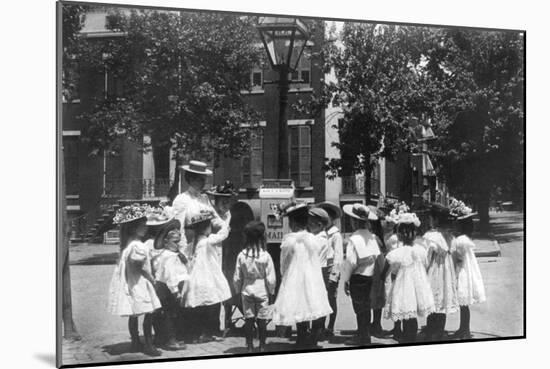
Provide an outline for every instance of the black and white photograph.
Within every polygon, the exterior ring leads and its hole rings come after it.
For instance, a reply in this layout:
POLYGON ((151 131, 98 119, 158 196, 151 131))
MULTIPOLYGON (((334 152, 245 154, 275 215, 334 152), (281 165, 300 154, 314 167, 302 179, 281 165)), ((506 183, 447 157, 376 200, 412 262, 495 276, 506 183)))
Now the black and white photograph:
POLYGON ((354 19, 162 7, 63 1, 57 2, 57 366, 65 367, 194 359, 223 358, 219 365, 232 357, 351 350, 375 350, 386 347, 479 342, 525 338, 525 53, 526 31, 521 29, 469 27, 397 22, 389 18, 373 21, 360 14, 354 19))

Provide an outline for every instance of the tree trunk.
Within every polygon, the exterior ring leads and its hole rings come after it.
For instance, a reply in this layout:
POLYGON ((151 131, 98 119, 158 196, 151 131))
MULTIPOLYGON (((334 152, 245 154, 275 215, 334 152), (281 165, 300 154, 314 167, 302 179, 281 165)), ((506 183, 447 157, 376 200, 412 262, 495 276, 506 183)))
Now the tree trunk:
POLYGON ((78 333, 73 319, 72 310, 71 282, 69 260, 69 234, 70 228, 68 225, 68 220, 66 206, 66 186, 64 166, 64 157, 63 157, 60 164, 61 176, 61 211, 62 219, 61 250, 62 274, 62 317, 64 332, 64 337, 68 339, 78 340, 80 337, 78 333))

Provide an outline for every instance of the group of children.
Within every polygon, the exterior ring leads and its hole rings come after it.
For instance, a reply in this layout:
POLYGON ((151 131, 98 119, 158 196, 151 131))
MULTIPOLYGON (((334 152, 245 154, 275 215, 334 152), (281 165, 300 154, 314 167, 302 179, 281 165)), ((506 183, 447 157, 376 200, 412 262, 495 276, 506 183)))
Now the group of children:
POLYGON ((460 310, 460 329, 452 336, 461 339, 470 337, 468 306, 485 301, 485 293, 471 238, 473 212, 462 203, 453 199, 450 209, 435 204, 430 207, 430 230, 419 238, 420 219, 404 204, 397 204, 387 217, 380 209, 362 204, 345 205, 342 209, 333 203, 325 202, 313 206, 292 202, 280 208, 279 216, 288 218, 290 233, 286 234, 281 245, 280 264, 281 279, 277 290, 276 272, 272 258, 266 250, 265 224, 253 220, 244 226, 242 251, 237 255, 233 280, 228 281, 221 268, 219 247, 230 231, 226 223, 218 226, 215 213, 205 208, 187 214, 183 226, 171 207, 155 208, 135 204, 119 209, 113 221, 120 225, 121 255, 111 283, 109 304, 111 313, 127 317, 132 351, 141 351, 152 356, 161 355, 155 345, 174 350, 184 349, 185 345, 176 339, 177 317, 183 307, 191 309, 198 335, 215 330, 219 323, 220 303, 231 298, 230 281, 241 300, 247 351, 253 353, 255 330, 258 335, 260 353, 266 350, 267 326, 270 320, 277 326, 296 326, 298 349, 317 347, 318 341, 333 336, 337 310, 337 292, 340 279, 344 284, 344 292, 350 297, 357 321, 357 334, 350 343, 358 345, 370 344, 372 336, 391 334, 400 342, 416 341, 419 317, 427 317, 427 324, 423 331, 425 339, 443 340, 446 315, 460 310), (346 242, 336 224, 344 214, 350 218, 353 232, 346 242), (395 323, 393 330, 386 333, 381 327, 382 312, 395 323), (143 315, 144 345, 139 339, 138 318, 143 315), (452 218, 458 230, 456 239, 446 227, 452 218), (185 236, 188 251, 184 254, 180 247, 185 236), (154 326, 155 340, 151 334, 154 326))

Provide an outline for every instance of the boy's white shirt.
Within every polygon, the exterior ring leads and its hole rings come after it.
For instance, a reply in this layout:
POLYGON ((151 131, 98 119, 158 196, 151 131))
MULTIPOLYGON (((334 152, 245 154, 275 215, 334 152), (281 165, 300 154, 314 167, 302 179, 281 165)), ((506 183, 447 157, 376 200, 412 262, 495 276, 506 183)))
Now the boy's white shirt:
POLYGON ((365 229, 361 229, 356 231, 355 231, 349 239, 346 250, 346 258, 343 264, 342 278, 345 282, 349 281, 352 274, 358 274, 368 276, 372 276, 374 269, 374 263, 366 264, 361 262, 361 260, 366 259, 372 256, 377 256, 381 253, 376 239, 371 232, 365 229))

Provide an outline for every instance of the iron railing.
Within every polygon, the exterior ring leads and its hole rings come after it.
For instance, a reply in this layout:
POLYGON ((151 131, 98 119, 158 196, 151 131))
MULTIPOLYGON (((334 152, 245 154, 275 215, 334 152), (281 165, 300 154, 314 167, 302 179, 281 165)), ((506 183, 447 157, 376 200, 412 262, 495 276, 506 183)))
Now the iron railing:
MULTIPOLYGON (((356 175, 354 176, 346 176, 342 177, 342 190, 343 194, 356 194, 365 195, 364 175, 356 175)), ((370 181, 371 191, 371 195, 375 195, 378 196, 380 192, 380 184, 379 179, 371 177, 370 181)))

